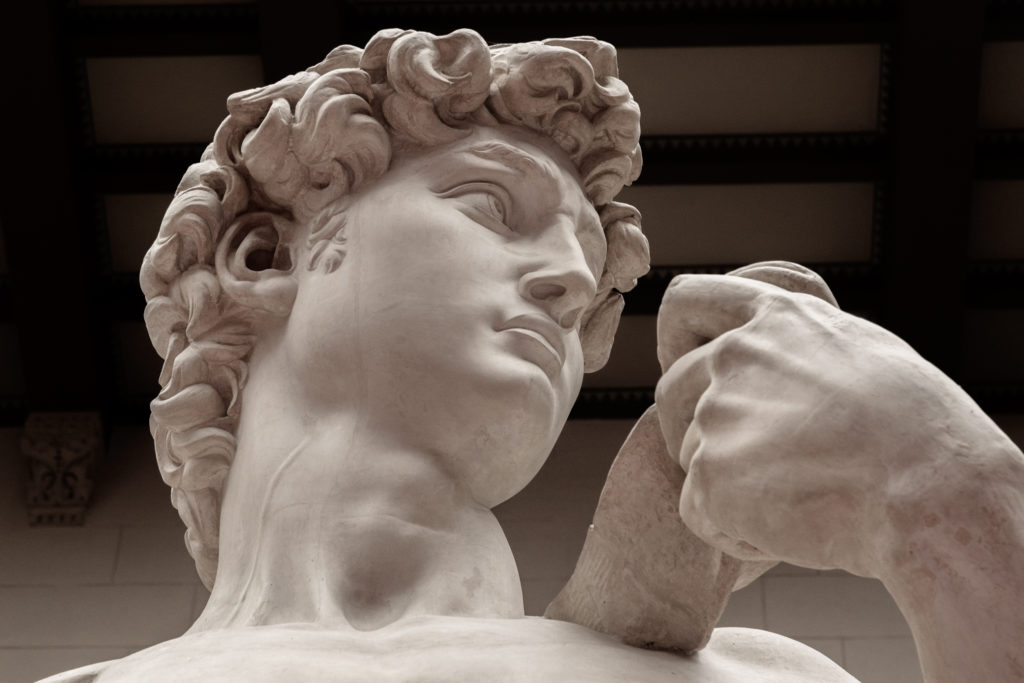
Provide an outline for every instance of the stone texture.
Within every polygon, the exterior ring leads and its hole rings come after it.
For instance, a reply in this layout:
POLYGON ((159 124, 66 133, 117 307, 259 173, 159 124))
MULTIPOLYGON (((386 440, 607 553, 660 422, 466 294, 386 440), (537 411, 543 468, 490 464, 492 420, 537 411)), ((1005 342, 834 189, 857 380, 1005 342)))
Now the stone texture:
POLYGON ((33 413, 28 416, 22 438, 22 450, 28 461, 28 504, 31 524, 81 524, 92 492, 94 471, 102 450, 102 426, 99 414, 90 412, 78 413, 33 413))
MULTIPOLYGON (((229 115, 202 161, 187 172, 141 269, 148 331, 164 362, 151 424, 159 469, 187 529, 187 547, 210 596, 188 633, 174 637, 204 600, 192 583, 169 588, 161 603, 137 606, 161 614, 145 635, 171 638, 119 660, 55 677, 50 682, 126 681, 433 680, 850 681, 831 659, 783 636, 747 628, 714 628, 729 594, 781 559, 815 569, 839 568, 882 579, 914 627, 928 680, 1010 680, 1020 636, 1021 502, 1024 457, 951 383, 891 334, 839 311, 820 277, 795 264, 762 262, 725 276, 684 276, 671 286, 660 314, 658 406, 638 423, 612 467, 576 571, 544 619, 525 616, 519 571, 492 509, 526 486, 549 454, 578 394, 583 374, 605 364, 626 292, 646 270, 649 255, 636 210, 612 199, 639 171, 639 112, 616 74, 613 48, 586 37, 490 48, 471 30, 443 36, 396 30, 378 33, 365 50, 343 45, 306 72, 228 98, 229 115)), ((42 610, 22 633, 0 633, 0 644, 19 645, 27 638, 79 639, 77 628, 105 609, 120 637, 130 637, 109 606, 82 604, 65 624, 42 610)), ((554 592, 567 548, 554 538, 530 563, 557 567, 553 575, 528 570, 535 598, 554 592)), ((36 594, 0 593, 14 609, 59 601, 41 588, 36 594)), ((121 577, 153 572, 127 554, 121 577)), ((744 601, 772 587, 768 581, 742 595, 744 601)))
POLYGON ((705 646, 741 571, 741 562, 722 554, 693 535, 675 512, 684 474, 673 462, 665 449, 655 408, 646 412, 627 439, 611 469, 577 566, 568 584, 544 613, 548 618, 569 620, 615 636, 632 645, 693 652, 705 646))

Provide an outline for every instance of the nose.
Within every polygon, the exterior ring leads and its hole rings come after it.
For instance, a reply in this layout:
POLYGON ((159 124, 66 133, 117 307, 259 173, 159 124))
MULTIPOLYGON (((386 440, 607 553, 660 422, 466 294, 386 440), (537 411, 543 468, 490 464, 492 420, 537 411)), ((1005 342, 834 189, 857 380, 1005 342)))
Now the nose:
POLYGON ((597 284, 574 230, 558 230, 557 240, 550 230, 546 238, 537 244, 538 257, 519 279, 519 292, 522 297, 541 308, 565 330, 574 328, 596 293, 597 284))

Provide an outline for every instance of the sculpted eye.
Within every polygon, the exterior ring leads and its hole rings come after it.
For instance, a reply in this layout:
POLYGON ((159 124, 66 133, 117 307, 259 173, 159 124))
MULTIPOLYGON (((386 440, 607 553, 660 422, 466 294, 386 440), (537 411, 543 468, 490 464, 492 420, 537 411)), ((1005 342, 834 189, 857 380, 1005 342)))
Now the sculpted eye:
POLYGON ((472 218, 499 232, 514 232, 510 226, 511 208, 511 199, 508 193, 500 186, 492 183, 480 182, 476 182, 461 185, 439 194, 440 197, 458 199, 462 206, 463 213, 472 218))

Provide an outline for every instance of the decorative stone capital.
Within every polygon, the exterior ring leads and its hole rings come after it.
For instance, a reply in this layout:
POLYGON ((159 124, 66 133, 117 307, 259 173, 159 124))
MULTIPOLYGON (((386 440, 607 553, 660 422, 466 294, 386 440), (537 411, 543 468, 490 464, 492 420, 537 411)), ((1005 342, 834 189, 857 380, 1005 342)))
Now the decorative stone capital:
POLYGON ((93 487, 93 471, 102 448, 102 422, 98 412, 48 412, 30 414, 27 418, 21 444, 23 452, 28 460, 28 507, 31 524, 62 525, 81 524, 93 487))

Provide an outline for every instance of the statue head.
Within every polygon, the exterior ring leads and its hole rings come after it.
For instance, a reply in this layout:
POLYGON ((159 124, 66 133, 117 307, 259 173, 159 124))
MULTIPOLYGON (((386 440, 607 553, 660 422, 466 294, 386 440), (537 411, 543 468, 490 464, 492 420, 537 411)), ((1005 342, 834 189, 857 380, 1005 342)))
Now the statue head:
MULTIPOLYGON (((553 191, 568 181, 578 201, 555 207, 572 221, 590 224, 566 230, 591 246, 583 249, 592 277, 585 299, 545 308, 553 321, 578 330, 581 369, 595 371, 606 363, 623 304, 620 292, 629 291, 648 267, 648 251, 635 208, 612 200, 640 172, 639 110, 617 73, 614 47, 590 37, 488 47, 477 33, 464 29, 442 37, 420 32, 389 30, 378 33, 364 49, 341 45, 318 65, 268 86, 231 95, 227 103, 229 113, 200 161, 185 173, 139 275, 147 303, 145 318, 154 347, 164 359, 160 394, 152 403, 151 427, 161 474, 172 490, 172 501, 187 526, 186 543, 205 585, 211 587, 216 573, 221 493, 235 452, 235 432, 244 407, 241 398, 261 319, 267 315, 287 318, 299 304, 308 312, 319 300, 296 300, 295 279, 280 277, 283 272, 334 273, 347 258, 352 220, 363 230, 374 229, 363 198, 404 175, 428 176, 437 155, 459 154, 551 179, 553 191)), ((458 198, 459 208, 502 230, 501 193, 456 182, 431 189, 434 195, 458 198)), ((537 279, 526 286, 543 306, 549 286, 537 279)), ((544 353, 527 338, 523 352, 545 365, 544 353)), ((579 382, 563 389, 575 398, 579 382)), ((392 193, 386 201, 400 203, 403 196, 392 193)))

